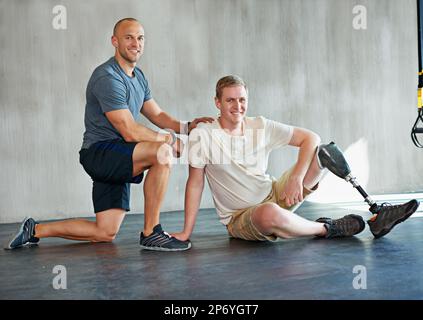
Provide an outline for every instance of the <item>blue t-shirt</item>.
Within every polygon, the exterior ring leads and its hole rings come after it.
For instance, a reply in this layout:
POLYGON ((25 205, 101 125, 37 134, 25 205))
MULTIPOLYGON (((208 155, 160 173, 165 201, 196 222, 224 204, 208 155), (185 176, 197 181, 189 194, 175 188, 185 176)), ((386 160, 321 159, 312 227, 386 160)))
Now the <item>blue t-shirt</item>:
POLYGON ((124 139, 117 130, 116 130, 106 117, 105 113, 110 111, 122 109, 129 109, 136 121, 140 120, 140 112, 144 103, 152 98, 148 83, 143 73, 139 68, 135 67, 133 77, 128 77, 113 56, 106 62, 95 69, 88 83, 86 92, 85 125, 82 148, 88 148, 94 143, 101 141, 116 139, 124 139))

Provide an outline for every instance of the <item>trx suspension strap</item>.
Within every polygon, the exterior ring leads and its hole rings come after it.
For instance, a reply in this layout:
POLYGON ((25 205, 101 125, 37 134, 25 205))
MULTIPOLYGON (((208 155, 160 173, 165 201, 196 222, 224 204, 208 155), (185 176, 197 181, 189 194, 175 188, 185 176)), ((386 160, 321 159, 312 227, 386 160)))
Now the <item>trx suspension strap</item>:
POLYGON ((419 63, 418 84, 418 91, 417 95, 418 99, 418 115, 411 132, 411 137, 414 144, 419 148, 423 148, 423 144, 418 139, 417 134, 423 134, 423 103, 422 96, 423 80, 422 57, 423 52, 422 51, 422 41, 423 19, 423 0, 417 0, 417 10, 418 32, 418 59, 419 63))

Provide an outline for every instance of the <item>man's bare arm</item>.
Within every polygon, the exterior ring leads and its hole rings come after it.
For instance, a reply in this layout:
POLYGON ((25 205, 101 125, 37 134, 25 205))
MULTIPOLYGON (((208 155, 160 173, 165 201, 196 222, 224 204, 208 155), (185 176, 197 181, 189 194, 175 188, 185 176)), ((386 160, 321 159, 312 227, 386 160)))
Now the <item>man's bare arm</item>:
POLYGON ((177 133, 182 134, 186 134, 197 126, 198 123, 203 122, 212 122, 215 120, 210 117, 203 117, 194 119, 190 123, 189 128, 185 128, 185 124, 174 118, 170 115, 161 109, 159 105, 153 100, 155 99, 150 99, 144 103, 141 113, 154 124, 160 128, 165 129, 170 129, 177 133))
POLYGON ((184 230, 180 233, 176 233, 172 235, 180 240, 184 241, 188 239, 191 235, 193 231, 201 201, 202 194, 204 187, 204 169, 200 169, 189 166, 189 177, 186 185, 185 196, 185 217, 184 230))
POLYGON ((162 142, 172 143, 172 136, 169 134, 164 134, 158 133, 136 122, 133 117, 131 113, 128 109, 121 109, 104 113, 107 118, 113 126, 121 135, 126 142, 139 142, 146 141, 157 142, 164 141, 162 142))

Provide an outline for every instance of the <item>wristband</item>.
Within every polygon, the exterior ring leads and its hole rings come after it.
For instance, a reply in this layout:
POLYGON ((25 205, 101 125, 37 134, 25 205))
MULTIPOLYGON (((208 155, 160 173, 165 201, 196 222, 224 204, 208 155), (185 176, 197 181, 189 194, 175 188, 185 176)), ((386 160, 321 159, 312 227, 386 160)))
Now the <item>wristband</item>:
POLYGON ((171 146, 172 146, 176 143, 177 139, 176 135, 173 131, 169 131, 170 135, 171 135, 172 139, 171 143, 168 144, 171 146))
POLYGON ((183 127, 181 131, 182 134, 189 135, 189 126, 191 122, 184 122, 183 125, 183 127))

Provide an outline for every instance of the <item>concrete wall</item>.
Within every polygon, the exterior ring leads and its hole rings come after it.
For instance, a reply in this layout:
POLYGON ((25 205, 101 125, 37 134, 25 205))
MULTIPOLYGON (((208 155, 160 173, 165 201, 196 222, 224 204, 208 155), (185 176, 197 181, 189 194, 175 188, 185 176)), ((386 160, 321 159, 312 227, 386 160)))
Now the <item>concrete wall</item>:
MULTIPOLYGON (((168 112, 181 119, 188 120, 197 116, 216 115, 212 97, 215 83, 221 76, 232 73, 241 75, 248 83, 250 90, 250 115, 262 115, 290 124, 307 127, 319 133, 325 142, 332 139, 344 150, 353 149, 350 160, 352 168, 371 194, 423 191, 423 152, 412 146, 409 134, 416 115, 417 55, 416 6, 414 0, 198 0, 95 0, 91 1, 73 0, 0 0, 0 138, 0 179, 0 222, 20 221, 26 214, 41 219, 92 216, 91 181, 79 164, 78 153, 82 139, 86 84, 94 68, 114 54, 109 40, 114 22, 123 17, 132 16, 142 20, 146 31, 146 50, 139 64, 149 79, 154 98, 168 112), (60 4, 67 8, 67 30, 54 30, 52 8, 60 4), (360 4, 367 8, 367 30, 353 29, 353 7, 360 4)), ((163 211, 182 209, 187 166, 175 165, 163 211)), ((296 159, 296 151, 287 147, 271 156, 269 171, 277 176, 296 159)), ((142 186, 133 186, 132 191, 132 212, 143 212, 142 186)), ((213 207, 208 189, 202 201, 202 207, 213 207)), ((339 184, 347 185, 338 179, 339 184)))

